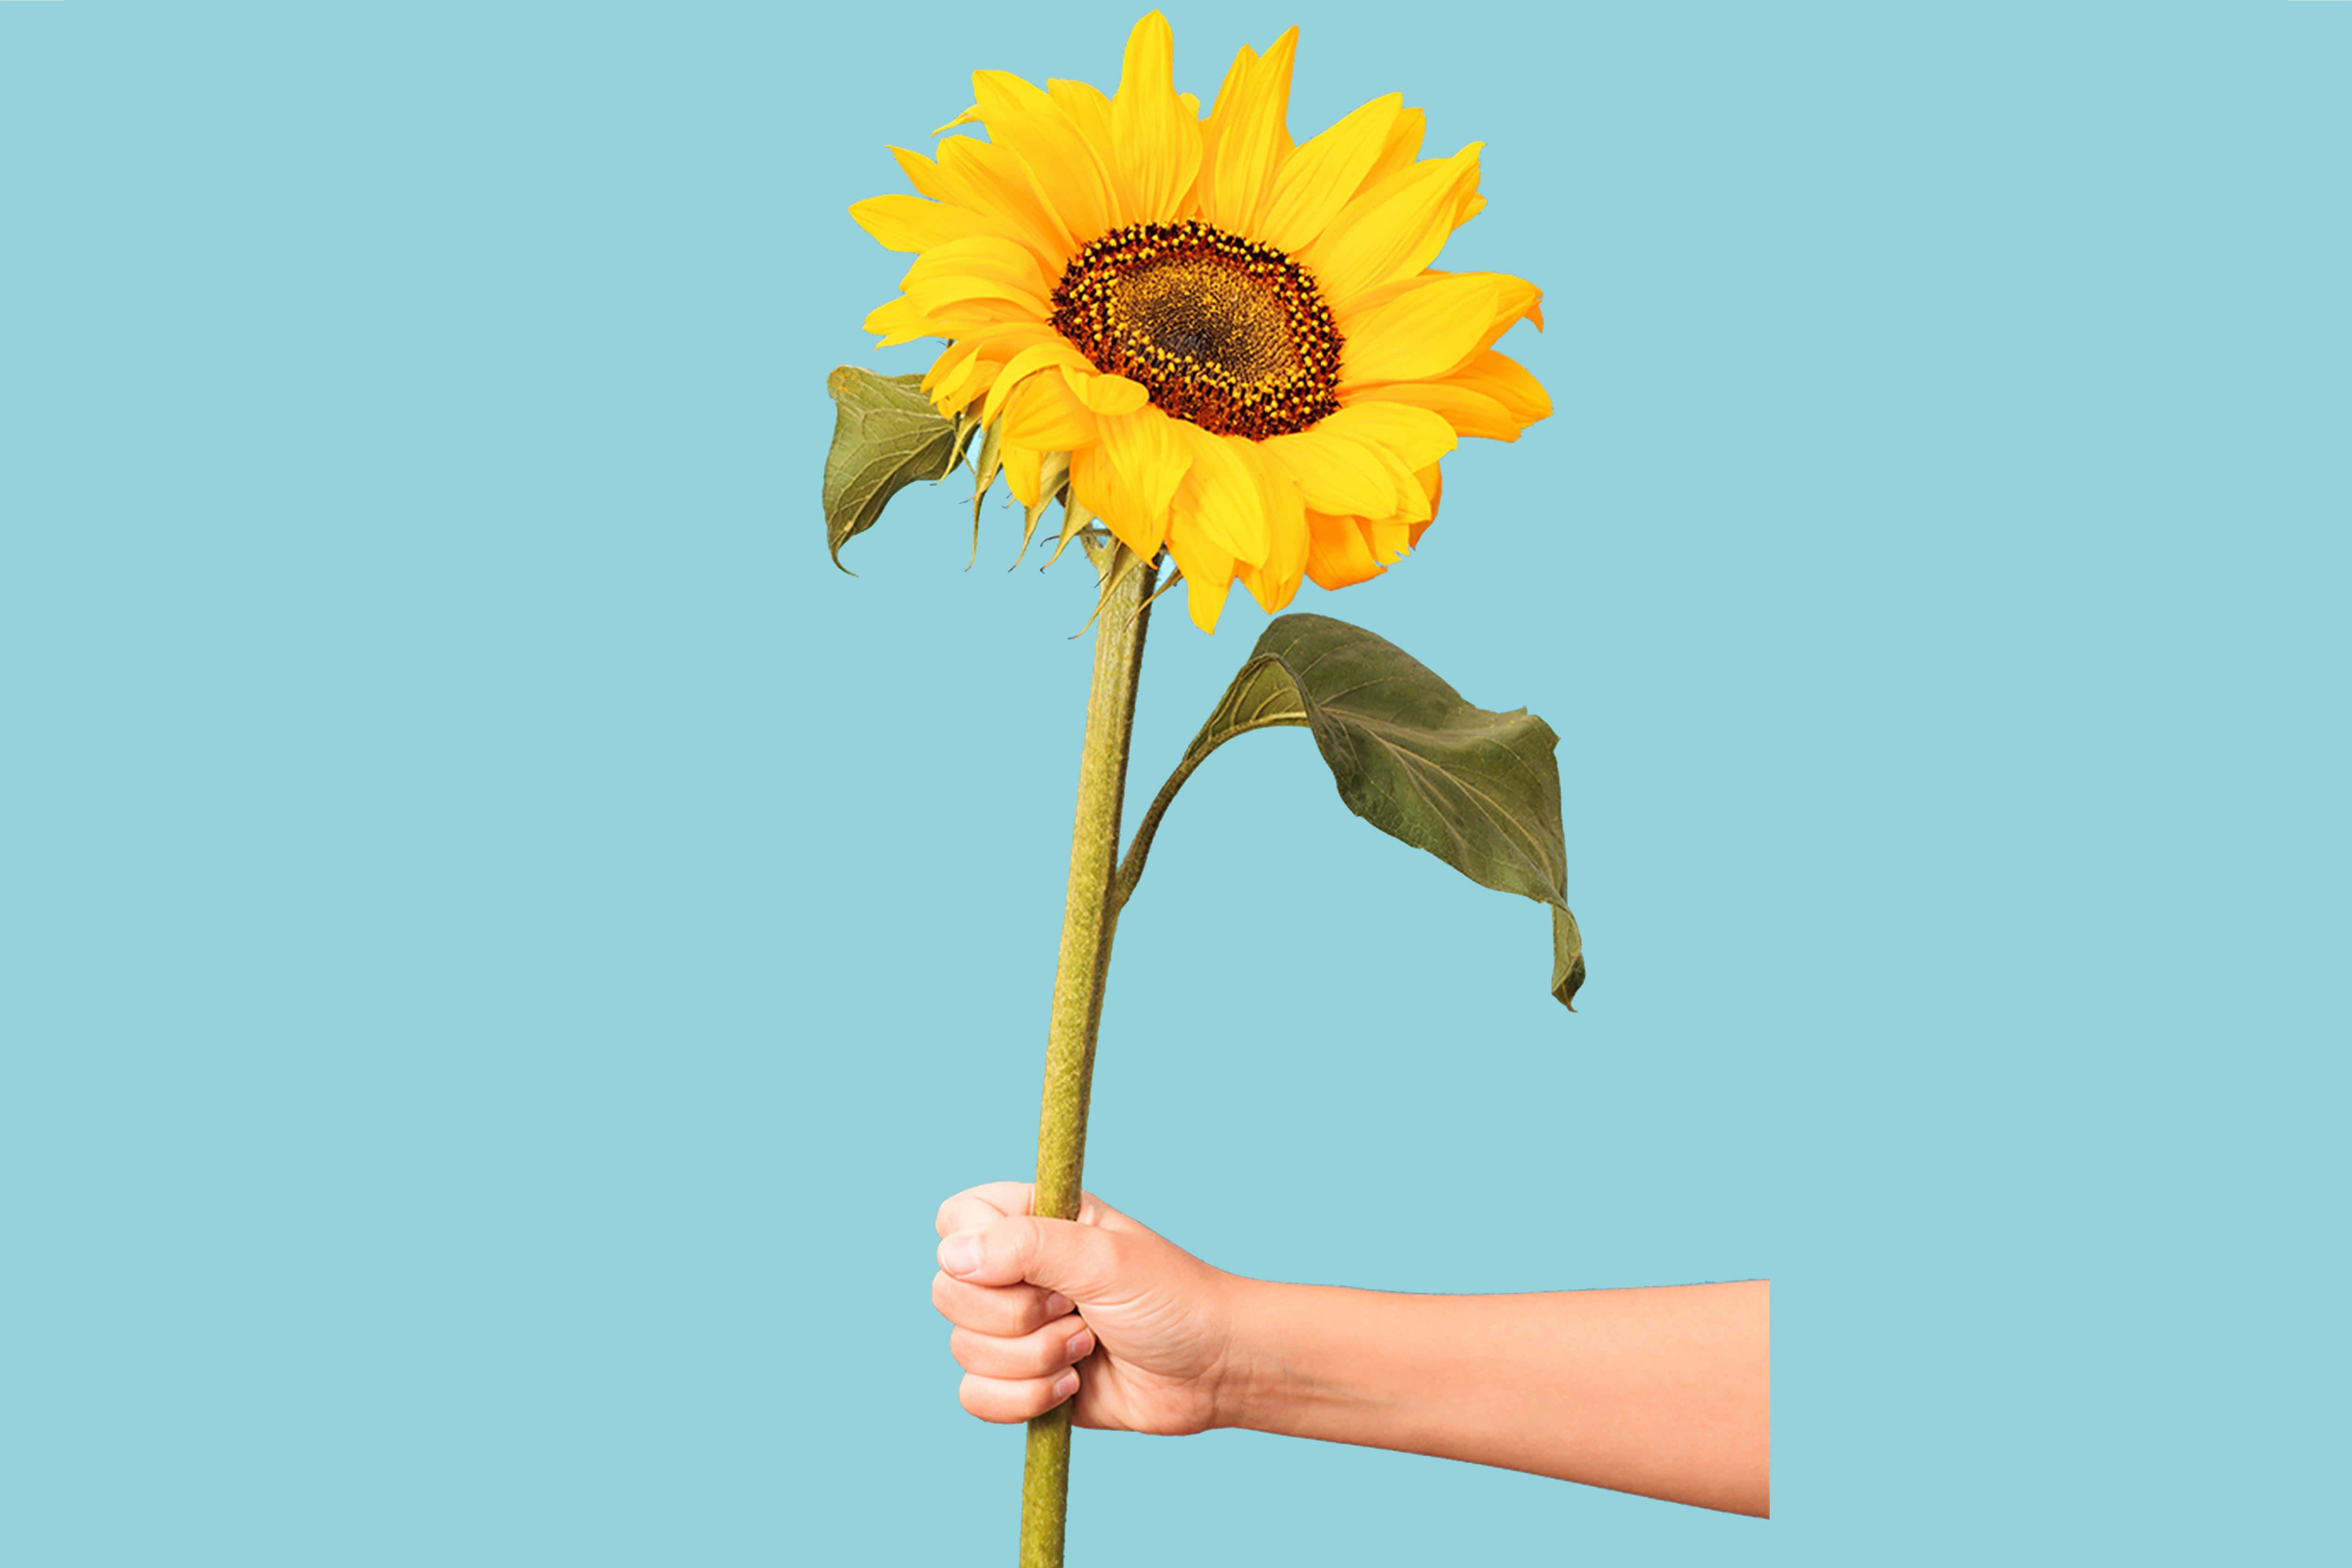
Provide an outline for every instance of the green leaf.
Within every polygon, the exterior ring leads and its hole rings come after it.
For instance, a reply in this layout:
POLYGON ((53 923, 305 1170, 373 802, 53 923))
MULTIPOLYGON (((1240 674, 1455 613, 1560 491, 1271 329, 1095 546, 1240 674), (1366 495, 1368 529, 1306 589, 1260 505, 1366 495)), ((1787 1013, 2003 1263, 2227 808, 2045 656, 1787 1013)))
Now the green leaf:
POLYGON ((829 374, 826 387, 837 405, 836 426, 824 472, 823 499, 829 550, 836 565, 845 541, 871 527, 897 491, 916 481, 942 479, 958 466, 976 422, 939 415, 920 388, 920 374, 887 377, 856 367, 841 366, 829 374))
POLYGON ((1066 517, 1063 537, 1067 538, 1072 526, 1067 519, 1083 513, 1084 509, 1076 504, 1075 493, 1068 490, 1069 454, 1056 452, 1045 454, 1040 463, 1038 504, 1024 508, 1024 531, 1020 552, 1016 557, 1015 567, 1024 557, 1042 519, 1057 497, 1065 499, 1066 517))
POLYGON ((1579 927, 1572 913, 1563 905, 1553 905, 1552 910, 1555 957, 1551 985, 1552 995, 1573 1012, 1572 999, 1584 982, 1586 973, 1579 927))
POLYGON ((1328 617, 1297 613, 1274 619, 1149 810, 1120 868, 1117 897, 1131 894, 1165 809, 1190 773, 1224 742, 1255 730, 1283 725, 1307 726, 1348 808, 1386 833, 1432 853, 1483 886, 1528 897, 1553 907, 1553 994, 1567 1005, 1585 978, 1580 937, 1566 902, 1566 862, 1553 731, 1524 709, 1498 713, 1477 708, 1405 652, 1369 631, 1328 617))
POLYGON ((983 503, 1002 468, 1001 447, 1003 426, 1002 420, 986 431, 973 458, 975 487, 972 501, 973 516, 971 554, 966 569, 976 563, 980 540, 983 503))

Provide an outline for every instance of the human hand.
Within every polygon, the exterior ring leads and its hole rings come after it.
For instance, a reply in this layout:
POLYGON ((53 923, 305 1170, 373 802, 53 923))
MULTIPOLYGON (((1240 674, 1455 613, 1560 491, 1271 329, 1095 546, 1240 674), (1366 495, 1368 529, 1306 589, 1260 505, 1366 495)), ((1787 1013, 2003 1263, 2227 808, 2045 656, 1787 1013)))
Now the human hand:
POLYGON ((938 1215, 940 1274, 933 1280, 933 1303, 952 1324, 950 1352, 966 1372, 959 1394, 965 1410, 984 1420, 1011 1424, 1044 1415, 1075 1393, 1076 1425, 1168 1435, 1192 1434, 1220 1424, 1220 1394, 1229 1359, 1234 1280, 1087 1194, 1076 1222, 1032 1217, 1032 1184, 1003 1181, 974 1187, 946 1200, 938 1215))
POLYGON ((965 1369, 961 1401, 971 1415, 1001 1424, 1034 1419, 1075 1395, 1077 1425, 1175 1435, 1228 1426, 1441 1456, 1731 1511, 1769 1515, 1769 1281, 1674 1287, 1488 1296, 1418 1295, 1250 1280, 1219 1271, 1087 1194, 1076 1222, 1031 1217, 1029 1184, 999 1182, 961 1193, 941 1205, 934 1304, 954 1324, 950 1351, 965 1369))

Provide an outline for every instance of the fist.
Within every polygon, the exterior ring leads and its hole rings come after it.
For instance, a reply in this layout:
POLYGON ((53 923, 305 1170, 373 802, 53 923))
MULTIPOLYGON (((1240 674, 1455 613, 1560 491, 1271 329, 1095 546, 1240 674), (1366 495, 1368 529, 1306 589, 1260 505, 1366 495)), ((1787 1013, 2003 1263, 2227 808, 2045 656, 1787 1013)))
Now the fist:
POLYGON ((1175 1435, 1217 1426, 1232 1340, 1230 1319, 1236 1281, 1088 1194, 1075 1222, 1031 1216, 1031 1184, 1006 1182, 971 1188, 945 1201, 937 1216, 939 1272, 932 1283, 933 1304, 950 1323, 950 1352, 964 1372, 959 1396, 965 1410, 982 1420, 1010 1424, 1032 1419, 1075 1397, 1074 1420, 1081 1426, 1175 1435))

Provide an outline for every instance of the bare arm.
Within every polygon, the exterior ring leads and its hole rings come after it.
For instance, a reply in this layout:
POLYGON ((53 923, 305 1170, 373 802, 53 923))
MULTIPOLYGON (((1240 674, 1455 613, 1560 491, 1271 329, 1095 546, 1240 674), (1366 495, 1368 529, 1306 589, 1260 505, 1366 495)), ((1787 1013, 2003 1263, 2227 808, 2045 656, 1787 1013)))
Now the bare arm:
POLYGON ((1769 1515, 1769 1282, 1505 1296, 1415 1296, 1234 1279, 1232 1353, 1221 1400, 1221 1425, 1452 1458, 1744 1514, 1769 1515))
POLYGON ((971 1413, 993 1421, 1023 1421, 1076 1395, 1078 1424, 1170 1434, 1231 1426, 1434 1455, 1756 1516, 1769 1514, 1769 1282, 1485 1297, 1403 1295, 1244 1279, 1214 1268, 1090 1195, 1076 1223, 1029 1218, 1027 1184, 1003 1182, 961 1193, 942 1206, 935 1305, 956 1324, 950 1349, 966 1370, 961 1398, 971 1413))

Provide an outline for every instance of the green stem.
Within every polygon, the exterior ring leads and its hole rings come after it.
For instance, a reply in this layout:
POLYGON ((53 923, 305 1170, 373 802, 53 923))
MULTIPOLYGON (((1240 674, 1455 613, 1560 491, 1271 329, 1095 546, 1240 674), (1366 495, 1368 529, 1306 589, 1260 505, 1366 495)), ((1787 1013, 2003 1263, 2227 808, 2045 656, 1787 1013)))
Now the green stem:
MULTIPOLYGON (((1096 558, 1103 579, 1063 928, 1050 1022, 1033 1212, 1043 1216, 1074 1220, 1080 1206, 1084 1149, 1095 1041, 1117 912, 1112 895, 1128 754, 1153 570, 1119 550, 1106 548, 1096 558)), ((1071 1433, 1068 1402, 1027 1426, 1020 1568, 1060 1568, 1063 1559, 1071 1433)))

